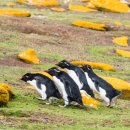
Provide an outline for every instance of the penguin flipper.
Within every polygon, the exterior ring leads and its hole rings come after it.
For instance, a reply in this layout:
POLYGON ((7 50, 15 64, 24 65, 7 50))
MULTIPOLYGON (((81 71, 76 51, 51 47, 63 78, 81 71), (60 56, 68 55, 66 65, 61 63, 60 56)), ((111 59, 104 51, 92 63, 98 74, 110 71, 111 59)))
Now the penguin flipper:
POLYGON ((64 80, 64 84, 67 89, 66 89, 68 96, 69 102, 75 101, 82 105, 82 100, 78 86, 77 87, 76 89, 75 85, 77 84, 74 84, 74 87, 70 85, 70 81, 69 81, 65 79, 64 80))

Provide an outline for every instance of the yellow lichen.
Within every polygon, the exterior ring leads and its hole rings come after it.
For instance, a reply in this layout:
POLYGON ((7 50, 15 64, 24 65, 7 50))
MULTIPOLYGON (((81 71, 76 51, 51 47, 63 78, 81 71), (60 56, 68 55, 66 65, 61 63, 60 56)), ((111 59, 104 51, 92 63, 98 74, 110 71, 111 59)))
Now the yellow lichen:
POLYGON ((97 10, 96 9, 96 7, 90 2, 88 2, 86 6, 87 7, 93 9, 97 10))
POLYGON ((6 105, 9 101, 9 93, 8 92, 4 87, 0 86, 0 107, 2 105, 6 105))
POLYGON ((87 65, 87 64, 91 66, 92 68, 96 69, 100 69, 108 71, 115 71, 114 67, 108 64, 102 63, 91 62, 83 61, 72 61, 71 63, 75 65, 80 66, 87 65))
POLYGON ((9 99, 11 99, 14 95, 15 94, 10 86, 6 84, 2 83, 0 83, 0 86, 7 90, 9 94, 9 99))
POLYGON ((123 80, 117 78, 109 77, 99 76, 101 77, 105 80, 111 84, 112 84, 113 87, 118 90, 122 91, 122 96, 121 94, 120 98, 128 100, 130 100, 130 83, 127 82, 123 80))
POLYGON ((108 30, 109 27, 108 26, 104 24, 94 23, 80 20, 79 20, 72 22, 72 26, 73 25, 81 27, 88 28, 96 30, 104 31, 108 30))
POLYGON ((36 55, 35 51, 32 49, 28 49, 27 51, 23 52, 22 51, 19 55, 18 53, 18 58, 28 63, 39 64, 39 60, 36 55))
POLYGON ((83 2, 88 2, 92 0, 90 0, 80 0, 83 2))
POLYGON ((84 105, 88 107, 88 106, 93 108, 97 109, 97 107, 100 103, 100 102, 94 99, 83 90, 80 90, 81 95, 82 97, 82 101, 84 105))
POLYGON ((119 21, 115 21, 114 23, 118 26, 121 26, 123 24, 119 21))
POLYGON ((58 6, 61 4, 56 0, 18 0, 16 1, 22 4, 25 4, 37 6, 58 6))
POLYGON ((7 6, 12 7, 16 6, 16 4, 12 2, 10 2, 6 4, 7 6))
POLYGON ((128 46, 128 37, 126 36, 121 36, 123 37, 118 37, 113 39, 112 41, 117 44, 121 46, 128 46))
POLYGON ((119 1, 120 0, 91 0, 91 3, 96 7, 101 10, 105 11, 109 11, 113 12, 122 13, 130 12, 130 9, 128 5, 119 1))
POLYGON ((95 10, 85 6, 77 5, 70 5, 69 8, 69 10, 81 12, 92 12, 97 10, 95 10))
POLYGON ((65 10, 66 9, 62 8, 58 7, 60 8, 51 8, 51 10, 59 12, 64 12, 65 10))
POLYGON ((130 51, 128 51, 117 49, 116 52, 117 54, 122 56, 125 57, 130 58, 130 51))
POLYGON ((28 12, 23 10, 11 9, 0 9, 0 16, 11 16, 24 17, 28 17, 32 15, 28 12))

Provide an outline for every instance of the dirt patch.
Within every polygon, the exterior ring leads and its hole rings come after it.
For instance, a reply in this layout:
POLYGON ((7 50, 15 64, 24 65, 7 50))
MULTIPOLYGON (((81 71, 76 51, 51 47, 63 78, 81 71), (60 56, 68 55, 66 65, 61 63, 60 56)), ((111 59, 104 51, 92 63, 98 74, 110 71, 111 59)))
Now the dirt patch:
POLYGON ((1 117, 0 115, 0 123, 3 124, 7 125, 10 124, 12 125, 22 121, 22 122, 26 121, 30 123, 35 123, 33 122, 38 123, 36 122, 41 123, 39 122, 44 123, 60 124, 74 124, 75 122, 74 120, 69 117, 65 116, 58 115, 54 115, 46 113, 38 113, 26 112, 22 112, 18 115, 16 116, 18 117, 9 116, 7 117, 2 115, 1 117))
MULTIPOLYGON (((109 39, 113 36, 111 35, 110 35, 109 31, 107 32, 99 31, 88 29, 81 28, 79 27, 75 27, 70 25, 66 25, 62 23, 57 21, 53 21, 43 20, 31 18, 22 18, 8 17, 4 17, 0 19, 0 28, 4 30, 6 29, 11 30, 15 30, 19 32, 21 32, 27 34, 34 34, 50 36, 57 37, 63 40, 66 40, 66 43, 73 43, 71 42, 78 44, 76 43, 85 44, 98 43, 96 42, 99 41, 101 42, 99 43, 104 45, 107 44, 107 45, 111 44, 111 40, 109 39), (102 40, 100 40, 101 38, 102 36, 102 40), (6 20, 6 25, 5 23, 6 20), (107 33, 107 37, 106 35, 107 33), (88 42, 89 40, 89 43, 88 42)), ((59 41, 55 42, 58 43, 58 42, 59 41)), ((61 43, 63 43, 62 41, 61 43)))
POLYGON ((29 122, 41 122, 46 123, 61 124, 73 124, 74 123, 73 119, 68 118, 70 117, 55 115, 50 115, 46 113, 37 113, 35 114, 34 114, 30 117, 29 122))
POLYGON ((18 57, 15 56, 10 56, 8 57, 0 58, 0 65, 9 66, 15 66, 24 67, 28 67, 32 66, 32 65, 24 63, 24 62, 16 58, 18 57))
POLYGON ((121 120, 123 121, 121 122, 124 126, 129 127, 130 127, 130 120, 123 119, 125 120, 121 120))
POLYGON ((109 120, 107 120, 107 119, 103 121, 102 126, 105 127, 113 127, 114 123, 113 121, 109 120))

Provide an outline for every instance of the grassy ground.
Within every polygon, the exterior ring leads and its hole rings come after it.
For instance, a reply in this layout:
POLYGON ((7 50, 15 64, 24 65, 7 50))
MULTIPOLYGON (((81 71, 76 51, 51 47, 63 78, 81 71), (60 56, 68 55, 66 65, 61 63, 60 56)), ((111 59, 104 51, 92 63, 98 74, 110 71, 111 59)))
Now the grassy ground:
MULTIPOLYGON (((59 101, 53 105, 45 105, 45 102, 39 101, 35 98, 39 96, 35 91, 26 88, 28 85, 19 80, 24 73, 35 71, 42 71, 51 67, 56 63, 62 59, 73 60, 84 60, 108 63, 113 65, 117 71, 115 72, 108 72, 97 70, 95 70, 96 73, 102 75, 115 77, 130 81, 130 59, 121 57, 114 53, 114 50, 118 48, 130 50, 130 47, 125 48, 119 46, 112 43, 112 38, 117 36, 126 35, 130 38, 130 28, 124 25, 130 25, 130 19, 129 14, 103 13, 105 12, 87 13, 77 13, 69 11, 61 13, 55 12, 49 10, 39 9, 35 7, 30 7, 17 4, 15 8, 20 8, 28 10, 32 13, 32 18, 0 17, 0 73, 0 81, 11 85, 16 93, 15 99, 9 103, 7 107, 0 108, 0 130, 27 130, 25 129, 34 130, 34 129, 41 130, 86 130, 86 129, 91 130, 99 129, 102 130, 130 130, 130 102, 128 101, 119 99, 117 104, 115 108, 110 109, 105 107, 103 103, 99 108, 99 110, 94 110, 89 108, 85 109, 78 107, 70 106, 66 108, 59 108, 57 104, 64 103, 59 101), (124 24, 121 28, 116 28, 112 31, 104 32, 96 31, 88 29, 79 28, 71 26, 70 22, 77 19, 81 19, 90 21, 95 22, 104 22, 112 25, 116 21, 120 21, 124 24), (39 65, 30 65, 22 62, 17 59, 17 54, 29 48, 34 48, 41 61, 39 65)), ((7 8, 4 4, 14 0, 0 0, 0 8, 7 8)))

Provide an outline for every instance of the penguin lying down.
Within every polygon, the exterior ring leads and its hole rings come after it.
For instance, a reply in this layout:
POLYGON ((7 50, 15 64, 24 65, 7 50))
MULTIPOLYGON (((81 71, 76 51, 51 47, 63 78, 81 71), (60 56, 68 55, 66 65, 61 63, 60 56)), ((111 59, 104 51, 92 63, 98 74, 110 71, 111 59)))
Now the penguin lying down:
POLYGON ((37 99, 41 100, 45 100, 48 99, 49 101, 50 102, 45 104, 50 104, 52 100, 52 99, 56 98, 60 99, 61 97, 61 96, 58 90, 52 80, 46 76, 42 74, 36 73, 32 74, 34 73, 28 73, 24 75, 21 79, 22 80, 25 82, 26 82, 35 87, 38 92, 41 96, 42 97, 37 99))
POLYGON ((100 97, 106 102, 106 106, 111 107, 115 106, 116 101, 119 96, 121 95, 121 91, 119 91, 114 88, 113 87, 113 86, 106 81, 95 74, 92 69, 90 65, 85 65, 87 66, 83 66, 82 68, 85 73, 86 77, 86 78, 91 89, 95 91, 100 94, 100 97))
POLYGON ((64 106, 60 106, 63 107, 65 107, 70 104, 70 103, 74 101, 78 103, 78 104, 82 106, 83 105, 82 98, 80 92, 80 91, 77 85, 73 80, 66 72, 62 71, 55 67, 54 67, 52 68, 51 68, 47 71, 53 78, 54 83, 62 96, 62 97, 64 101, 64 106))

